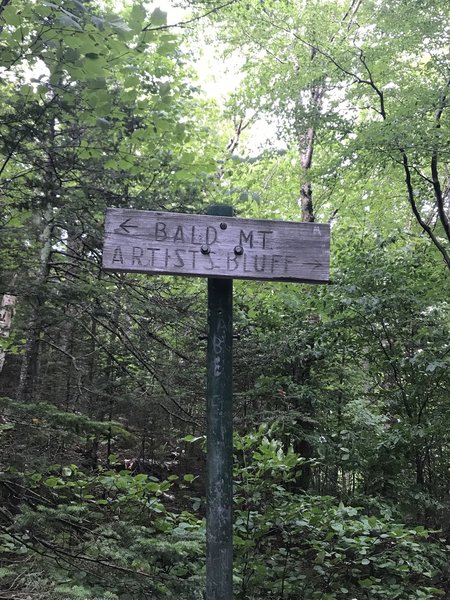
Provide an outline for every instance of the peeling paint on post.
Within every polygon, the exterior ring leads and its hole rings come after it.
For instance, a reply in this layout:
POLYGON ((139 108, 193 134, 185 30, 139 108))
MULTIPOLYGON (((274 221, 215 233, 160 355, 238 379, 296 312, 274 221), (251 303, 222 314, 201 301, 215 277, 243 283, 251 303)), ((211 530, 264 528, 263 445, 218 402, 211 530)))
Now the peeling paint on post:
MULTIPOLYGON (((232 544, 232 502, 233 498, 232 479, 233 446, 232 435, 232 329, 233 325, 232 308, 232 280, 208 278, 208 340, 207 363, 207 511, 206 540, 207 546, 206 569, 206 600, 232 600, 233 551, 232 544)), ((211 206, 208 210, 208 215, 233 216, 232 206, 211 206)))

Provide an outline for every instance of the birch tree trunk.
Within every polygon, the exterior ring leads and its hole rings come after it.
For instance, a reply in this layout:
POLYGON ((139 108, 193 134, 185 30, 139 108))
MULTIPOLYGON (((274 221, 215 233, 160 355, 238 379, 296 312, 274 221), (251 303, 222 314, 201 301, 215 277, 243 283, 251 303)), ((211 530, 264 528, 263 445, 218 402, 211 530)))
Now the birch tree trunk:
MULTIPOLYGON (((3 294, 0 304, 0 340, 5 340, 9 337, 11 328, 12 320, 15 310, 15 306, 18 298, 12 294, 3 294)), ((2 372, 6 357, 6 350, 2 347, 0 347, 0 373, 2 372)))

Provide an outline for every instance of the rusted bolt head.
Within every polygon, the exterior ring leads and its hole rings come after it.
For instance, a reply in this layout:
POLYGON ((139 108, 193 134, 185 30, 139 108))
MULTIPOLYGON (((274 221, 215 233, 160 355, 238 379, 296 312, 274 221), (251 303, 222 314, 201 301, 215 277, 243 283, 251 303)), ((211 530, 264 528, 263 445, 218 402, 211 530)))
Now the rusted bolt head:
POLYGON ((237 255, 242 255, 244 252, 244 250, 242 246, 238 245, 234 247, 234 253, 237 255))
POLYGON ((200 249, 202 254, 206 255, 210 253, 210 249, 209 246, 204 244, 205 245, 202 245, 200 249))
POLYGON ((227 228, 227 224, 223 222, 221 223, 220 224, 220 229, 222 230, 226 230, 227 228))

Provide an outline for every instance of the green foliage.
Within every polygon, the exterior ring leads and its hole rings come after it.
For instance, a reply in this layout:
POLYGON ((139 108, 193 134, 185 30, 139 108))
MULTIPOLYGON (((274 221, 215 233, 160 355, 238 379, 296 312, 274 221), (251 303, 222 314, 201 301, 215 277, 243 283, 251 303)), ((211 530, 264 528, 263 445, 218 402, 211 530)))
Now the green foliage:
MULTIPOLYGON (((388 515, 375 515, 361 507, 340 503, 331 497, 293 494, 288 487, 305 461, 278 440, 279 427, 275 424, 242 437, 236 436, 235 501, 235 598, 346 598, 434 598, 444 594, 441 582, 446 577, 445 544, 422 526, 404 526, 388 515)), ((20 475, 20 507, 14 519, 7 504, 8 522, 1 527, 5 563, 12 565, 1 572, 5 582, 20 581, 20 589, 32 589, 27 579, 28 561, 33 560, 36 586, 46 586, 47 598, 121 598, 132 600, 142 597, 157 598, 201 598, 204 581, 204 521, 194 513, 167 507, 178 492, 178 483, 158 480, 143 474, 135 476, 129 471, 100 470, 96 473, 86 473, 74 466, 53 465, 46 474, 32 473, 20 475)), ((2 482, 4 489, 19 486, 18 479, 8 475, 2 482)))
POLYGON ((325 0, 306 2, 275 0, 232 2, 215 11, 209 1, 190 3, 193 10, 208 14, 208 34, 212 52, 219 36, 225 53, 239 50, 244 79, 223 110, 201 96, 193 72, 193 29, 167 28, 167 16, 159 7, 149 12, 146 3, 130 2, 119 13, 112 2, 9 0, 0 6, 0 243, 0 293, 11 292, 17 299, 11 329, 0 341, 7 358, 1 375, 0 586, 11 599, 82 600, 202 599, 204 584, 204 417, 205 285, 201 280, 107 274, 101 270, 102 225, 105 206, 202 213, 206 202, 230 202, 245 217, 298 219, 300 186, 311 181, 316 219, 332 223, 332 284, 326 288, 240 281, 235 284, 235 596, 241 599, 430 599, 448 594, 450 315, 445 212, 448 204, 448 3, 398 1, 339 4, 325 0), (314 132, 313 163, 303 169, 302 143, 309 128, 314 132), (277 139, 266 145, 258 139, 267 122, 277 130, 277 139), (231 157, 229 140, 248 120, 256 125, 247 127, 231 157))
POLYGON ((41 402, 34 404, 30 403, 25 405, 16 402, 8 398, 0 398, 0 406, 6 418, 19 416, 22 418, 28 418, 33 426, 45 429, 56 429, 68 435, 72 433, 78 436, 89 435, 95 436, 96 435, 104 436, 111 435, 119 437, 126 441, 132 437, 131 434, 118 423, 112 422, 102 422, 93 420, 82 414, 60 411, 52 405, 41 402))
POLYGON ((392 517, 371 515, 364 508, 339 503, 332 497, 291 494, 288 490, 288 482, 295 477, 295 469, 302 459, 293 455, 291 447, 284 451, 277 437, 277 426, 263 427, 238 442, 238 456, 243 467, 237 470, 238 484, 236 499, 235 543, 237 567, 236 580, 238 598, 339 598, 430 598, 446 594, 439 584, 444 568, 447 548, 431 533, 422 526, 410 527, 397 523, 392 517))

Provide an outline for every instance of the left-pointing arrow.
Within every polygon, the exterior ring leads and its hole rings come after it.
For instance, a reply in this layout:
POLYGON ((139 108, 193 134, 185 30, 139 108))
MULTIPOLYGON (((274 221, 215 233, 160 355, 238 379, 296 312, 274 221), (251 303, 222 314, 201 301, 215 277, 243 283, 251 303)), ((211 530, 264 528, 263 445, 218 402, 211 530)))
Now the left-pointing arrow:
POLYGON ((119 227, 127 233, 129 233, 129 229, 139 227, 136 225, 132 225, 127 223, 130 221, 130 218, 128 218, 122 223, 121 224, 119 227))

